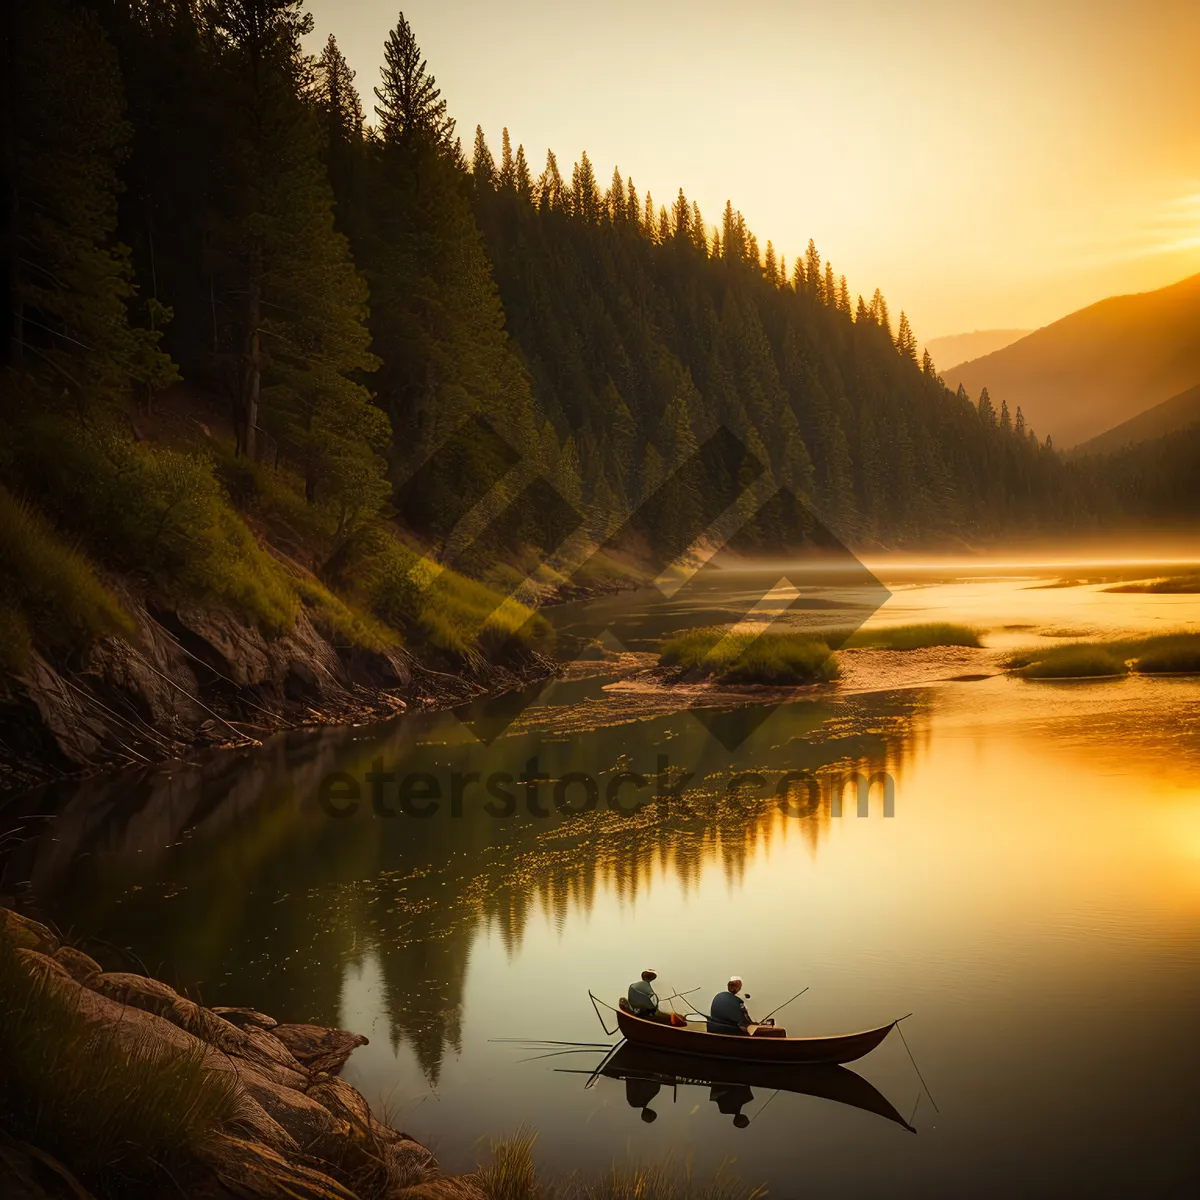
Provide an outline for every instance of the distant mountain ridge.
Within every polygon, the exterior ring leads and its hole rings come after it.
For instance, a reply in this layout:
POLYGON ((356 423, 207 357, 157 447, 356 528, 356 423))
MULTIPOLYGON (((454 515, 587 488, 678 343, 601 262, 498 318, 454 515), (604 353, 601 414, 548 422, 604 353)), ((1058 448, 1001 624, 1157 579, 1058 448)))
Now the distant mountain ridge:
POLYGON ((1014 414, 1018 405, 1040 437, 1050 434, 1061 449, 1079 445, 1192 388, 1200 378, 1200 274, 1156 291, 1112 297, 1071 314, 999 350, 944 372, 948 386, 963 385, 974 400, 985 386, 997 408, 1005 401, 1014 414))
POLYGON ((1107 454, 1178 431, 1200 421, 1200 383, 1074 448, 1073 454, 1107 454))
POLYGON ((1033 331, 1029 329, 988 329, 939 337, 928 340, 925 344, 936 364, 952 364, 956 366, 999 350, 1017 341, 1033 331))

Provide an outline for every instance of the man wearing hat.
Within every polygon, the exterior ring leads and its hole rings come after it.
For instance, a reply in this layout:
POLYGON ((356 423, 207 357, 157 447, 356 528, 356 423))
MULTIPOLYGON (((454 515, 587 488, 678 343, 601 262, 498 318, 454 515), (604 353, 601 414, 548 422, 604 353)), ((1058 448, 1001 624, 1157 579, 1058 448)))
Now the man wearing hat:
POLYGON ((653 983, 658 973, 652 969, 646 969, 641 974, 640 979, 629 986, 627 997, 630 1009, 636 1015, 646 1019, 670 1022, 670 1015, 659 1011, 659 999, 653 987, 653 983))
POLYGON ((707 1029, 708 1033, 746 1035, 752 1022, 744 1003, 739 994, 743 986, 743 982, 739 976, 733 975, 728 981, 727 990, 716 995, 712 1001, 707 1029))

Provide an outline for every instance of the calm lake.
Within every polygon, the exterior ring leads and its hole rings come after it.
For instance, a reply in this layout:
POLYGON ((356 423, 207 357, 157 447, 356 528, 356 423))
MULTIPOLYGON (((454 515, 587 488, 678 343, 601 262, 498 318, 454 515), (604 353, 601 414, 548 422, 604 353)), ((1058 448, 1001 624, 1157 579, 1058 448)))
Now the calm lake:
MULTIPOLYGON (((280 1019, 345 1026, 372 1039, 351 1058, 345 1076, 454 1172, 483 1160, 487 1136, 534 1128, 537 1159, 550 1171, 665 1160, 704 1175, 719 1167, 778 1196, 1191 1194, 1198 1181, 1200 1030, 1200 677, 1031 682, 1000 673, 998 652, 1047 639, 1200 628, 1200 596, 1110 593, 1112 580, 1166 574, 1164 564, 885 563, 871 565, 891 594, 872 622, 964 621, 983 631, 985 650, 857 651, 840 682, 771 705, 686 707, 663 690, 615 681, 627 661, 597 662, 549 686, 486 745, 454 713, 420 714, 375 727, 298 730, 253 749, 63 786, 15 801, 41 832, 11 859, 7 881, 107 962, 155 973, 207 1004, 251 1005, 280 1019), (654 1096, 615 1077, 588 1081, 602 1048, 550 1056, 533 1041, 608 1042, 588 1000, 588 989, 612 1004, 644 966, 657 967, 660 994, 689 988, 701 1009, 734 971, 744 978, 756 1016, 808 987, 778 1018, 793 1035, 851 1032, 913 1013, 901 1026, 933 1101, 895 1033, 853 1068, 904 1118, 902 1123, 829 1098, 751 1086, 733 1107, 703 1083, 661 1087, 654 1096), (853 772, 876 781, 860 816, 853 772), (371 771, 396 774, 372 800, 371 771)), ((726 572, 707 600, 669 618, 693 626, 762 593, 760 573, 726 572)), ((645 617, 641 592, 607 599, 606 624, 645 617)))

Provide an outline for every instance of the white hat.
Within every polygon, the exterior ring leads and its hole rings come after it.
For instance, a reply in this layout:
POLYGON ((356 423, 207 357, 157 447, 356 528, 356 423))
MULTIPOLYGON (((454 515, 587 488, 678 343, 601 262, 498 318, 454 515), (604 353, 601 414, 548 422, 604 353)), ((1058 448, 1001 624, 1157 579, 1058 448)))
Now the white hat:
POLYGON ((730 984, 743 982, 743 977, 737 974, 735 974, 730 976, 728 983, 730 984))

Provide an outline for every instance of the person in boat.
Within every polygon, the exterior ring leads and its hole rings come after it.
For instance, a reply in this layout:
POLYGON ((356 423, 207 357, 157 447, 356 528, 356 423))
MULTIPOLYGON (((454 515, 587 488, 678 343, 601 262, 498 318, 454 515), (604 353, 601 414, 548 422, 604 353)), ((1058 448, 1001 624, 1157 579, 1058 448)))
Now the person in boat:
POLYGON ((716 995, 711 1003, 707 1031, 711 1033, 746 1035, 752 1022, 742 998, 739 994, 743 986, 741 978, 735 975, 729 979, 726 990, 716 995))
POLYGON ((659 998, 654 990, 653 983, 658 974, 651 968, 642 972, 639 980, 631 984, 628 990, 627 998, 630 1009, 637 1016, 666 1023, 670 1023, 670 1014, 660 1011, 659 998))

